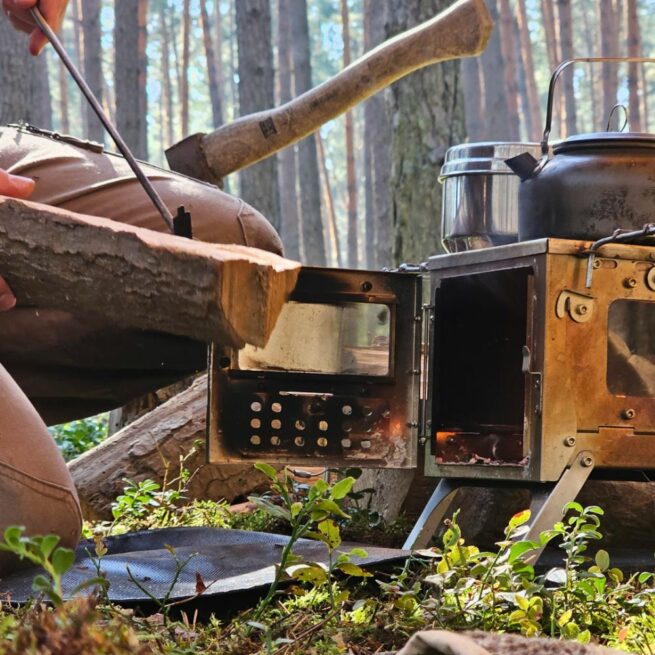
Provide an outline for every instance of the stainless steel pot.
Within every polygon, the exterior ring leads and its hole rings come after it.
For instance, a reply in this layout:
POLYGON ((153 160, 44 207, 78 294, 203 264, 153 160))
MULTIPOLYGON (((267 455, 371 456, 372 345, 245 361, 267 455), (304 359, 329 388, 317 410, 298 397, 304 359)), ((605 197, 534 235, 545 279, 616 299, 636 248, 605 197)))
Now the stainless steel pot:
POLYGON ((618 235, 623 230, 645 236, 649 232, 647 224, 655 222, 655 135, 649 134, 610 132, 576 135, 556 145, 551 154, 548 141, 551 128, 555 84, 562 71, 573 63, 622 62, 655 62, 655 59, 637 58, 583 58, 564 61, 555 71, 551 79, 548 100, 546 124, 539 158, 527 152, 508 160, 508 164, 522 180, 519 193, 519 237, 521 241, 546 237, 552 237, 596 241, 613 234, 618 235))
POLYGON ((442 244, 449 253, 507 244, 518 241, 518 196, 520 181, 504 161, 527 151, 537 157, 541 154, 539 143, 521 143, 485 142, 457 145, 447 151, 439 179, 443 184, 442 225, 442 244))

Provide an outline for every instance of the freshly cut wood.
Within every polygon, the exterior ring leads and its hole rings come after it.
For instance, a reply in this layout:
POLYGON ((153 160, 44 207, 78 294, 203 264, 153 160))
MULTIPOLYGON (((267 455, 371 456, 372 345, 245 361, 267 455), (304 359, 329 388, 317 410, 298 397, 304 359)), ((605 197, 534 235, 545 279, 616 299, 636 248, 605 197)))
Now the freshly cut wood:
POLYGON ((334 77, 280 107, 245 116, 207 135, 193 135, 168 150, 167 155, 171 168, 200 179, 217 182, 230 173, 250 165, 307 136, 324 124, 399 79, 418 69, 438 62, 480 54, 486 46, 492 31, 493 23, 484 0, 460 0, 433 18, 383 43, 360 58, 334 77))
POLYGON ((82 215, 43 205, 10 199, 0 199, 0 270, 13 289, 20 303, 100 316, 110 324, 176 334, 207 342, 215 341, 228 346, 241 347, 246 343, 262 346, 268 339, 283 305, 295 285, 300 265, 273 254, 244 246, 210 244, 130 226, 107 219, 82 215))
POLYGON ((204 445, 205 436, 207 392, 207 376, 196 379, 192 386, 127 426, 68 464, 79 496, 84 517, 88 519, 111 519, 111 504, 124 488, 124 479, 136 481, 151 479, 161 484, 168 468, 168 479, 178 474, 180 456, 186 455, 196 446, 196 452, 185 461, 184 466, 194 474, 189 485, 187 497, 191 499, 227 500, 231 501, 254 491, 267 488, 267 479, 251 465, 211 465, 205 463, 204 447, 197 448, 199 440, 204 445))

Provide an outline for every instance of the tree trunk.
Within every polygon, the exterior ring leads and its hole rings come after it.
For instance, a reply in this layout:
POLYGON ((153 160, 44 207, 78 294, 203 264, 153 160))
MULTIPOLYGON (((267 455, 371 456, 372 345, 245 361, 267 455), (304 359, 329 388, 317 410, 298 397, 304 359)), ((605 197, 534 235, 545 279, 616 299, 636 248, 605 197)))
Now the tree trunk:
MULTIPOLYGON (((601 50, 603 56, 613 57, 618 55, 618 27, 616 17, 616 8, 613 0, 600 0, 600 18, 601 50)), ((608 119, 611 110, 617 101, 618 77, 618 69, 616 63, 607 63, 602 65, 603 110, 602 117, 602 129, 604 129, 604 124, 608 119)))
POLYGON ((149 478, 161 484, 169 467, 169 478, 177 473, 181 457, 189 456, 184 465, 194 474, 188 486, 188 498, 232 501, 256 490, 266 488, 266 478, 250 465, 211 465, 205 463, 204 448, 197 448, 197 442, 204 443, 206 427, 207 377, 202 375, 192 386, 127 426, 94 448, 68 464, 79 496, 84 517, 88 519, 111 519, 111 504, 123 490, 125 479, 139 481, 149 478))
POLYGON ((189 79, 190 51, 190 29, 191 25, 190 6, 190 0, 184 0, 183 9, 183 22, 182 55, 179 85, 179 95, 181 124, 182 138, 186 137, 189 133, 189 79))
MULTIPOLYGON (((558 11, 560 31, 560 40, 561 56, 563 60, 571 59, 575 56, 573 46, 572 19, 571 0, 558 0, 558 11)), ((577 124, 573 70, 570 68, 563 73, 562 85, 565 101, 565 121, 566 131, 565 136, 576 134, 577 130, 577 124)))
MULTIPOLYGON (((348 267, 357 268, 359 262, 358 251, 357 189, 357 182, 355 161, 354 140, 353 111, 348 111, 345 115, 345 134, 346 156, 347 190, 348 238, 347 242, 348 250, 348 267)), ((343 68, 349 67, 351 60, 350 27, 348 0, 341 0, 341 13, 343 48, 343 68)))
MULTIPOLYGON (((639 64, 631 63, 628 70, 629 102, 630 130, 636 132, 640 132, 643 130, 641 117, 641 112, 639 92, 640 83, 639 64)), ((627 0, 627 21, 628 43, 628 55, 631 57, 637 57, 641 56, 641 39, 638 12, 637 11, 637 0, 627 0)))
MULTIPOLYGON (((392 218, 390 185, 391 157, 390 136, 392 129, 389 113, 389 101, 390 91, 382 90, 364 103, 364 138, 366 194, 366 244, 367 266, 374 269, 392 266, 392 218)), ((364 11, 364 51, 373 49, 385 40, 386 3, 381 3, 376 0, 365 0, 364 11)))
POLYGON ((170 34, 166 18, 166 8, 162 5, 160 10, 161 54, 162 98, 162 102, 164 111, 165 132, 165 147, 168 147, 174 143, 174 131, 173 90, 170 69, 170 34))
POLYGON ((115 50, 115 74, 114 83, 116 91, 116 108, 117 128, 137 158, 147 159, 146 141, 145 74, 143 56, 145 41, 141 27, 145 5, 144 0, 120 0, 116 5, 115 50))
POLYGON ((0 124, 23 121, 40 126, 47 120, 49 109, 43 104, 47 91, 47 76, 44 59, 29 56, 26 37, 14 29, 8 20, 0 17, 0 86, 2 90, 0 94, 0 124))
MULTIPOLYGON (((239 60, 239 105, 241 116, 273 107, 275 103, 274 84, 274 63, 271 36, 270 0, 239 0, 236 4, 236 17, 239 60)), ((245 200, 263 213, 276 229, 280 229, 280 200, 277 175, 277 158, 272 157, 244 169, 240 175, 240 194, 245 200)))
POLYGON ((69 74, 62 62, 57 63, 59 95, 59 107, 60 129, 62 133, 69 134, 70 132, 70 123, 68 99, 68 76, 69 74))
MULTIPOLYGON (((302 235, 305 263, 317 266, 326 266, 326 250, 321 210, 320 187, 320 180, 315 138, 307 137, 297 145, 302 235)), ((312 79, 310 53, 311 53, 306 0, 289 0, 291 24, 295 95, 299 95, 312 87, 312 79)))
POLYGON ((483 141, 487 135, 483 101, 484 100, 483 87, 481 76, 481 70, 479 58, 466 58, 462 63, 462 84, 464 99, 464 103, 466 122, 466 132, 471 142, 483 141))
POLYGON ((330 250, 333 254, 331 265, 341 268, 343 265, 343 260, 339 240, 336 215, 334 204, 332 188, 328 169, 325 160, 325 155, 322 138, 318 130, 314 135, 316 141, 320 172, 323 184, 323 192, 324 206, 326 210, 327 216, 328 233, 330 245, 330 250))
MULTIPOLYGON (((280 232, 287 256, 292 259, 301 260, 300 228, 298 206, 296 155, 296 147, 292 145, 282 150, 278 155, 278 176, 279 182, 281 219, 280 232)), ((293 96, 293 85, 291 57, 291 36, 289 6, 288 0, 278 0, 278 60, 279 104, 283 104, 291 100, 293 96)))
POLYGON ((541 110, 536 82, 533 52, 528 23, 525 0, 518 0, 517 5, 517 19, 520 37, 522 59, 525 76, 525 81, 528 109, 527 116, 528 136, 528 140, 538 140, 543 129, 541 110))
POLYGON ((52 120, 52 105, 49 81, 48 60, 48 52, 44 51, 39 58, 33 61, 31 65, 33 75, 29 78, 30 94, 33 104, 32 110, 33 122, 38 126, 47 129, 52 129, 53 125, 52 120))
POLYGON ((513 30, 513 17, 509 0, 500 0, 499 5, 500 22, 499 27, 503 65, 505 76, 505 83, 503 91, 506 95, 507 113, 507 133, 511 141, 518 141, 520 136, 519 95, 516 56, 517 50, 513 30))
POLYGON ((554 11, 554 7, 551 0, 541 0, 541 11, 544 30, 546 41, 546 45, 548 60, 548 66, 550 71, 554 71, 561 59, 558 49, 558 41, 554 11))
MULTIPOLYGON (((82 29, 84 49, 84 75, 87 83, 97 99, 101 102, 103 95, 102 51, 101 44, 101 26, 100 22, 101 0, 86 0, 81 3, 82 15, 82 29)), ((103 127, 90 105, 84 101, 84 121, 87 138, 103 143, 105 134, 103 127)))
POLYGON ((222 16, 220 8, 221 4, 220 0, 214 0, 214 32, 215 54, 215 63, 218 92, 218 101, 222 110, 222 118, 224 121, 225 105, 225 83, 223 53, 223 25, 222 16))
POLYGON ((223 122, 223 113, 219 89, 219 81, 216 66, 216 53, 215 53, 211 27, 205 2, 201 0, 200 5, 200 9, 203 38, 207 67, 207 75, 212 112, 214 128, 219 127, 223 122))
POLYGON ((508 119, 508 102, 504 72, 504 64, 501 45, 500 14, 499 15, 497 0, 488 0, 487 4, 495 24, 493 33, 487 48, 480 58, 483 74, 484 83, 486 131, 488 140, 495 141, 511 141, 511 129, 508 119))
MULTIPOLYGON (((82 17, 81 0, 71 0, 72 9, 71 14, 73 26, 74 42, 74 52, 78 70, 84 71, 84 41, 82 29, 82 17)), ((87 103, 80 93, 79 95, 80 106, 79 125, 83 127, 87 103)))

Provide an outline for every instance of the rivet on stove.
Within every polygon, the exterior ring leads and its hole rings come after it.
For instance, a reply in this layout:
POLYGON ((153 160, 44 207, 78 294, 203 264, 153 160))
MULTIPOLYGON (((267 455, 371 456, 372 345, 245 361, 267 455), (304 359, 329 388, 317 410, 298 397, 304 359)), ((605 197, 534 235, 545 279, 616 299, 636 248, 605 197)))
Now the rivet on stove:
POLYGON ((629 408, 622 411, 622 418, 627 420, 632 419, 635 417, 636 413, 634 409, 629 408))

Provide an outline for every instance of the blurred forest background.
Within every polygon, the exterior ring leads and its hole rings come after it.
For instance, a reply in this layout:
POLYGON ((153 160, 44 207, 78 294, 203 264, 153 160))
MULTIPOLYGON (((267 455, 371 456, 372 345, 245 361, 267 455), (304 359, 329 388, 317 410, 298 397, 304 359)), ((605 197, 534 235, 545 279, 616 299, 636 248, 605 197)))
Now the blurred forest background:
MULTIPOLYGON (((311 264, 377 268, 405 261, 419 261, 440 249, 440 190, 437 178, 447 147, 465 141, 539 140, 542 134, 549 76, 559 61, 575 56, 634 56, 651 54, 655 40, 655 0, 485 0, 496 20, 494 37, 483 57, 442 64, 409 76, 299 144, 224 181, 226 190, 240 194, 265 213, 282 234, 288 256, 311 264)), ((242 115, 282 103, 337 73, 351 61, 389 37, 426 20, 452 3, 448 0, 71 0, 62 35, 65 45, 137 156, 165 167, 164 150, 192 132, 207 132, 242 115)), ((103 131, 51 49, 34 61, 27 54, 25 40, 0 19, 0 122, 21 121, 98 141, 107 141, 103 131)), ((631 130, 648 131, 655 122, 654 66, 574 66, 563 78, 556 101, 554 136, 604 129, 612 106, 618 102, 628 106, 631 130)))

